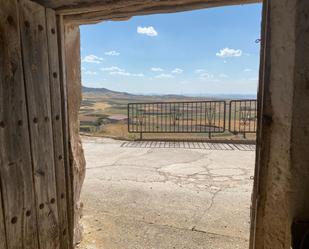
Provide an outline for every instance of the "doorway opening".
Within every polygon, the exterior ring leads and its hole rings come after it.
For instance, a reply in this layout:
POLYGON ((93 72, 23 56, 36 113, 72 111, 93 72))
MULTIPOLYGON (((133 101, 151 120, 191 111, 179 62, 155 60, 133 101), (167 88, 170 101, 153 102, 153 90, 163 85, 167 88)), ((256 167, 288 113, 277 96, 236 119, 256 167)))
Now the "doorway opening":
POLYGON ((257 105, 249 107, 246 101, 256 101, 260 47, 256 40, 260 40, 261 5, 256 4, 182 13, 135 17, 125 22, 104 23, 81 28, 81 39, 83 99, 80 114, 82 139, 87 165, 87 171, 81 197, 84 207, 82 222, 84 226, 84 238, 79 248, 201 248, 248 248, 250 228, 250 210, 255 160, 255 144, 247 142, 255 141, 255 133, 246 132, 243 128, 256 129, 257 105), (130 125, 136 129, 151 129, 140 142, 140 130, 130 130, 130 125), (219 37, 213 41, 208 37, 207 44, 200 38, 206 35, 219 37), (220 19, 220 23, 207 23, 204 27, 203 18, 210 20, 220 19), (236 15, 242 17, 233 24, 236 15), (244 31, 250 31, 245 35, 239 35, 244 31), (142 102, 147 107, 139 107, 142 102), (102 31, 102 40, 98 37, 102 31), (129 30, 134 35, 126 34, 129 30), (235 131, 230 131, 234 124, 235 131))

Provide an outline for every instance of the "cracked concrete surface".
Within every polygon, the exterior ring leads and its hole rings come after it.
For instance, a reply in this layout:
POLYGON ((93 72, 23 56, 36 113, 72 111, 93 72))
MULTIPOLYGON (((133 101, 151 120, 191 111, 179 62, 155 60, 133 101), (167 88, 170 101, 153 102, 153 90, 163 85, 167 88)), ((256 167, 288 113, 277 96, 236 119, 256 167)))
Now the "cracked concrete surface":
POLYGON ((248 249, 250 201, 252 188, 252 177, 254 170, 254 161, 255 153, 251 146, 249 150, 225 150, 207 149, 207 146, 200 146, 194 149, 190 146, 144 146, 140 145, 124 146, 127 142, 101 138, 83 138, 83 143, 87 165, 86 177, 82 192, 82 200, 84 204, 84 216, 82 220, 84 225, 84 239, 78 248, 87 249, 224 249, 248 249))

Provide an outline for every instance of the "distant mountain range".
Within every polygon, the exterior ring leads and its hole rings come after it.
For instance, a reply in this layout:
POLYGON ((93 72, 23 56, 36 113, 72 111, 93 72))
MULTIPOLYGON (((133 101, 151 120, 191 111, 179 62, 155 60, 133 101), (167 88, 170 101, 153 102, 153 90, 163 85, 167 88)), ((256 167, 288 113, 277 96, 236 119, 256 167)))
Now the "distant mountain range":
POLYGON ((110 90, 106 88, 92 88, 83 86, 82 88, 82 92, 85 93, 94 93, 109 94, 113 95, 118 94, 130 96, 157 96, 173 97, 195 97, 193 96, 189 96, 173 94, 163 94, 165 95, 159 94, 136 94, 124 92, 121 92, 110 90))
POLYGON ((82 92, 85 93, 94 93, 111 94, 117 94, 130 95, 134 95, 132 94, 131 94, 124 92, 113 91, 106 88, 93 88, 82 86, 82 92))
POLYGON ((188 99, 196 98, 201 99, 199 98, 216 99, 256 99, 256 95, 250 94, 242 95, 244 94, 201 94, 197 95, 191 94, 186 95, 170 94, 138 94, 133 94, 125 92, 121 92, 110 90, 106 88, 94 88, 82 86, 82 92, 86 94, 96 94, 115 97, 115 96, 122 97, 130 98, 137 97, 160 97, 166 99, 170 98, 175 99, 179 99, 190 98, 188 99))

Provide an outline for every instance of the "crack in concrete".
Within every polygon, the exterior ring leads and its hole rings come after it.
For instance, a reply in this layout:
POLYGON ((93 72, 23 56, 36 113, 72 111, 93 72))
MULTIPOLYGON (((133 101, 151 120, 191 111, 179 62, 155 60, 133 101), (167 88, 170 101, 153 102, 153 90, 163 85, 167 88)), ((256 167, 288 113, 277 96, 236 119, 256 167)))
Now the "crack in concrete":
MULTIPOLYGON (((218 190, 213 193, 212 194, 210 201, 210 204, 209 205, 202 214, 202 215, 196 218, 196 222, 193 222, 197 224, 191 228, 194 229, 200 224, 200 223, 203 218, 209 210, 213 207, 215 199, 218 193, 222 191, 222 190, 220 187, 218 190)), ((216 187, 214 186, 210 186, 210 188, 212 187, 216 187)))
MULTIPOLYGON (((199 166, 205 169, 192 174, 190 174, 181 176, 177 175, 173 175, 173 173, 162 171, 163 168, 168 167, 175 164, 175 163, 166 164, 166 165, 155 168, 149 171, 158 173, 159 177, 163 177, 163 179, 151 180, 143 180, 124 178, 126 179, 97 178, 102 181, 115 182, 119 182, 124 181, 142 183, 165 183, 170 182, 175 184, 181 187, 189 185, 193 186, 198 191, 204 191, 208 189, 212 186, 218 187, 223 185, 225 183, 242 182, 246 179, 234 179, 234 177, 239 175, 229 175, 213 174, 209 168, 213 164, 213 160, 209 159, 209 161, 199 166), (217 181, 213 179, 217 177, 223 177, 227 178, 226 180, 222 181, 223 180, 217 181), (204 176, 203 179, 198 179, 198 176, 204 176), (203 184, 207 181, 208 185, 203 184), (196 182, 192 182, 193 179, 196 182)), ((139 165, 131 164, 120 164, 119 161, 124 159, 120 157, 120 159, 111 164, 102 166, 87 168, 87 170, 94 170, 99 168, 126 167, 139 167, 139 165)), ((204 158, 204 157, 193 160, 188 161, 193 164, 204 158)), ((242 171, 240 175, 244 175, 245 170, 240 168, 236 168, 242 171)), ((148 154, 153 152, 149 151, 141 155, 144 155, 148 154)))
MULTIPOLYGON (((89 143, 89 151, 93 145, 93 151, 89 155, 94 167, 86 167, 89 172, 88 178, 91 182, 88 194, 99 186, 105 187, 101 195, 94 194, 86 201, 95 206, 85 212, 89 215, 83 218, 92 225, 86 229, 91 230, 99 225, 113 232, 119 229, 132 229, 132 233, 135 234, 134 229, 141 229, 141 234, 149 232, 151 236, 157 232, 177 234, 180 238, 184 236, 197 236, 206 241, 208 237, 215 240, 224 240, 240 239, 240 241, 248 241, 246 235, 243 231, 247 226, 231 221, 231 230, 225 226, 226 220, 221 224, 221 220, 217 221, 217 212, 220 212, 223 204, 222 199, 233 197, 230 193, 234 191, 242 191, 247 197, 247 188, 243 188, 243 185, 251 184, 248 175, 252 173, 246 160, 242 160, 242 156, 233 155, 231 161, 221 157, 214 150, 202 151, 176 150, 179 148, 168 148, 164 149, 151 148, 151 144, 146 144, 146 148, 132 148, 123 153, 114 146, 107 150, 102 149, 89 143), (104 197, 108 197, 112 194, 119 195, 114 203, 104 197), (176 193, 175 200, 167 198, 172 190, 176 193), (139 208, 140 204, 148 203, 148 197, 150 205, 143 209, 139 208), (140 193, 145 194, 146 198, 135 199, 140 193), (186 206, 179 206, 178 201, 184 202, 186 206), (95 217, 100 217, 97 224, 93 221, 95 217), (177 212, 170 215, 174 207, 177 212), (233 228, 239 225, 243 230, 233 228), (99 209, 106 209, 111 212, 105 212, 99 209), (160 196, 156 202, 151 201, 160 196), (161 200, 166 205, 161 205, 161 200), (109 157, 110 161, 104 161, 109 157), (125 193, 122 197, 119 193, 125 193), (167 208, 167 212, 161 212, 167 208), (160 205, 159 210, 156 205, 160 205), (161 192, 152 192, 157 190, 161 192), (197 233, 206 235, 198 235, 197 233)), ((232 152, 225 152, 228 157, 232 152)), ((101 236, 97 230, 96 236, 101 236)), ((227 212, 224 217, 229 215, 227 212)))
MULTIPOLYGON (((234 239, 239 239, 244 241, 248 241, 249 240, 242 237, 229 235, 211 232, 199 229, 196 229, 196 226, 192 227, 193 228, 180 227, 172 225, 166 224, 159 224, 154 222, 142 220, 140 219, 130 219, 129 217, 122 215, 115 215, 107 211, 102 210, 102 211, 99 212, 102 213, 107 216, 109 216, 113 218, 120 218, 123 220, 128 220, 128 221, 124 223, 133 222, 139 222, 147 225, 151 225, 159 227, 163 227, 165 228, 178 230, 190 232, 194 232, 201 233, 214 236, 229 238, 234 239), (122 219, 122 217, 125 217, 125 219, 122 219)), ((96 230, 93 231, 97 231, 97 228, 96 230)))
POLYGON ((142 223, 163 227, 174 229, 188 231, 196 232, 206 234, 220 237, 233 238, 239 239, 241 240, 248 241, 248 240, 238 236, 234 236, 223 234, 222 234, 211 232, 206 231, 197 229, 195 227, 191 228, 192 229, 178 227, 170 225, 164 224, 159 224, 151 222, 144 221, 138 220, 139 221, 142 223))

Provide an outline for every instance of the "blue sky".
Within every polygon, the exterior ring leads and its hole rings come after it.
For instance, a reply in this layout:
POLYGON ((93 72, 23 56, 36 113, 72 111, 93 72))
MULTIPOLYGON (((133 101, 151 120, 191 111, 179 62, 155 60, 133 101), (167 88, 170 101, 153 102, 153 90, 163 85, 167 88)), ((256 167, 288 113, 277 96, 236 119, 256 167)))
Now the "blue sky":
POLYGON ((261 16, 261 4, 252 4, 248 5, 224 7, 169 14, 162 14, 134 17, 127 21, 111 21, 98 24, 81 26, 82 82, 84 86, 93 87, 103 87, 113 90, 134 93, 155 94, 195 94, 200 95, 223 94, 255 94, 257 90, 260 45, 254 41, 260 38, 261 16))

